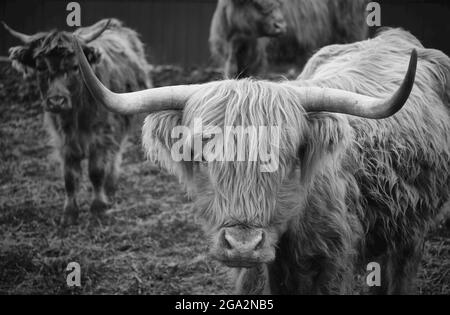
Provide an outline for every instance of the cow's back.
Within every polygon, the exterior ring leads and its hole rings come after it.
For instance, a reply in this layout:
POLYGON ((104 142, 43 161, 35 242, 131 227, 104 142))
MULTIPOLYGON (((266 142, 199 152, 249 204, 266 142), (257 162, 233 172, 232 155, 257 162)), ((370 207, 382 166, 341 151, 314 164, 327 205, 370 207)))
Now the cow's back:
POLYGON ((323 48, 309 61, 299 79, 299 84, 305 84, 342 89, 374 97, 383 98, 389 97, 400 85, 406 72, 411 52, 414 47, 418 52, 418 61, 415 84, 407 102, 401 110, 392 117, 380 120, 372 120, 349 116, 348 121, 353 131, 352 140, 343 159, 343 167, 358 188, 348 192, 358 197, 359 201, 355 209, 362 221, 366 231, 371 231, 387 242, 402 240, 413 237, 411 228, 418 233, 423 233, 423 228, 436 214, 449 197, 450 187, 450 113, 449 106, 450 74, 450 58, 441 52, 433 49, 426 49, 409 33, 399 29, 390 29, 384 31, 374 39, 347 45, 334 45, 323 48), (390 241, 386 235, 390 235, 390 241))

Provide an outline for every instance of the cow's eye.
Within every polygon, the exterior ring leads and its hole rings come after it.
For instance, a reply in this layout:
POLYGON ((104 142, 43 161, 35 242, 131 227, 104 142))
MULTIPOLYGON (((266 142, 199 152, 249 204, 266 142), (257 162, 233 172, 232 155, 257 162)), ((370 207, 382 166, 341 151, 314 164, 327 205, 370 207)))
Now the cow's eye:
POLYGON ((196 156, 194 152, 192 152, 192 159, 194 162, 203 164, 204 163, 208 163, 208 162, 205 157, 203 153, 201 153, 197 155, 196 156))

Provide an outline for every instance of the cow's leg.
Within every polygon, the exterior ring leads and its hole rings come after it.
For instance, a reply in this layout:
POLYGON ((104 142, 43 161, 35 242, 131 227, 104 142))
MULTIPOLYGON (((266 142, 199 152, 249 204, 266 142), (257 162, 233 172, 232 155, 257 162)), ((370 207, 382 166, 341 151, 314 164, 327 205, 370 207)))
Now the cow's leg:
MULTIPOLYGON (((236 269, 235 274, 235 288, 236 294, 241 295, 298 294, 349 294, 352 288, 353 278, 350 260, 348 265, 341 268, 335 266, 335 261, 321 262, 320 267, 315 266, 314 270, 301 270, 305 273, 286 274, 288 269, 299 270, 303 268, 293 263, 289 266, 285 266, 275 263, 269 268, 266 264, 262 264, 256 267, 248 269, 236 269)), ((306 265, 314 265, 314 263, 309 263, 306 265)))
POLYGON ((269 277, 268 268, 266 264, 262 264, 255 267, 249 269, 243 268, 235 270, 235 288, 236 294, 243 295, 259 295, 263 294, 266 295, 271 294, 269 277))
POLYGON ((113 156, 111 161, 108 165, 105 182, 105 191, 107 195, 107 197, 111 200, 113 199, 116 191, 117 182, 121 164, 124 144, 122 143, 120 150, 115 151, 117 152, 112 153, 113 156))
POLYGON ((79 190, 80 180, 82 172, 81 167, 81 162, 82 158, 70 153, 64 154, 63 165, 63 169, 65 186, 65 190, 66 194, 65 199, 64 211, 62 223, 64 225, 68 225, 76 223, 77 219, 78 219, 79 209, 76 199, 77 194, 79 190))
POLYGON ((416 238, 416 241, 411 240, 409 243, 400 245, 396 250, 389 249, 389 251, 376 261, 379 262, 381 270, 381 283, 380 287, 372 287, 369 293, 381 295, 393 294, 397 295, 402 294, 410 294, 415 292, 415 282, 419 265, 422 257, 424 241, 424 237, 416 238))
POLYGON ((255 41, 249 39, 235 38, 230 41, 228 49, 228 57, 225 66, 225 74, 226 78, 235 79, 249 76, 248 75, 248 66, 255 61, 250 59, 255 56, 248 56, 252 50, 255 41))
POLYGON ((387 294, 412 294, 416 292, 415 281, 417 276, 418 268, 422 258, 424 241, 423 237, 418 237, 415 241, 411 241, 408 243, 401 246, 396 250, 391 252, 389 256, 389 273, 387 281, 388 285, 387 294))
POLYGON ((111 164, 113 164, 114 157, 114 153, 105 147, 99 146, 91 149, 89 157, 89 177, 91 182, 93 186, 94 194, 94 198, 90 208, 91 213, 95 215, 100 215, 110 207, 109 199, 106 192, 106 182, 109 176, 109 173, 111 169, 111 164))
POLYGON ((229 48, 229 53, 225 67, 225 74, 227 78, 240 78, 260 75, 265 73, 267 66, 266 45, 264 42, 257 39, 243 38, 237 38, 230 41, 229 48))
POLYGON ((285 265, 277 271, 278 275, 273 279, 278 279, 278 288, 272 287, 278 290, 280 294, 322 295, 351 294, 353 287, 353 263, 352 258, 344 255, 331 258, 324 258, 314 257, 302 259, 301 261, 295 262, 285 265), (291 271, 296 269, 296 273, 291 271))
POLYGON ((238 68, 238 62, 233 44, 230 44, 228 57, 227 58, 226 63, 225 61, 224 72, 225 78, 231 78, 229 79, 235 78, 237 77, 240 71, 238 68))

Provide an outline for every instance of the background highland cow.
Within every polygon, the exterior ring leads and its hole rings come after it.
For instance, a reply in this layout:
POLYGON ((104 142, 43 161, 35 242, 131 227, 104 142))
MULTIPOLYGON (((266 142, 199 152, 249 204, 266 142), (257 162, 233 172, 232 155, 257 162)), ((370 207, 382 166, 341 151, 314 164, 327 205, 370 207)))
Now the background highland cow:
POLYGON ((63 223, 73 223, 78 219, 79 209, 77 199, 82 171, 81 162, 85 159, 89 160, 89 176, 94 189, 94 198, 91 205, 91 212, 95 215, 101 214, 108 208, 114 195, 117 178, 123 151, 131 123, 132 117, 112 114, 97 104, 85 88, 78 73, 78 62, 75 57, 72 40, 78 37, 83 43, 83 48, 88 56, 89 62, 95 66, 95 71, 104 83, 117 92, 132 91, 152 87, 149 75, 150 67, 146 60, 143 45, 136 32, 123 26, 119 20, 103 20, 89 27, 81 28, 73 33, 58 31, 43 32, 32 35, 21 34, 11 29, 4 23, 5 28, 15 37, 22 41, 23 45, 10 48, 10 57, 14 67, 26 77, 36 77, 43 104, 45 124, 56 152, 62 163, 66 196, 63 223))
POLYGON ((328 44, 341 43, 348 43, 364 39, 368 36, 368 30, 365 11, 368 1, 364 0, 219 0, 212 20, 209 40, 211 53, 224 67, 225 76, 229 78, 264 75, 268 65, 281 67, 286 66, 299 70, 314 51, 328 44))

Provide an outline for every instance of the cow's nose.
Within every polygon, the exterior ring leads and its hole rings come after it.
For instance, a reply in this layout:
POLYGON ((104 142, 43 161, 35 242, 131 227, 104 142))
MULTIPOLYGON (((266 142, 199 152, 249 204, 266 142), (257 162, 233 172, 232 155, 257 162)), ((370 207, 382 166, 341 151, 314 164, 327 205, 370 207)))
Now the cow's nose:
POLYGON ((60 106, 64 104, 66 100, 66 97, 58 95, 56 95, 48 98, 49 105, 50 104, 56 106, 60 106))
POLYGON ((287 25, 285 22, 275 22, 273 25, 274 29, 278 32, 276 33, 284 33, 286 31, 287 25))
POLYGON ((250 268, 257 264, 272 262, 275 258, 275 248, 273 245, 274 240, 264 229, 256 228, 244 228, 235 226, 237 227, 230 227, 222 228, 216 242, 211 249, 212 257, 220 261, 229 267, 250 268))
POLYGON ((52 95, 54 96, 49 96, 44 103, 45 109, 48 111, 56 113, 66 110, 70 110, 71 106, 70 98, 63 95, 52 95))
POLYGON ((223 245, 226 249, 234 251, 238 253, 247 253, 252 252, 257 250, 263 246, 265 241, 265 236, 263 230, 246 230, 231 228, 225 228, 222 232, 222 238, 223 245))

